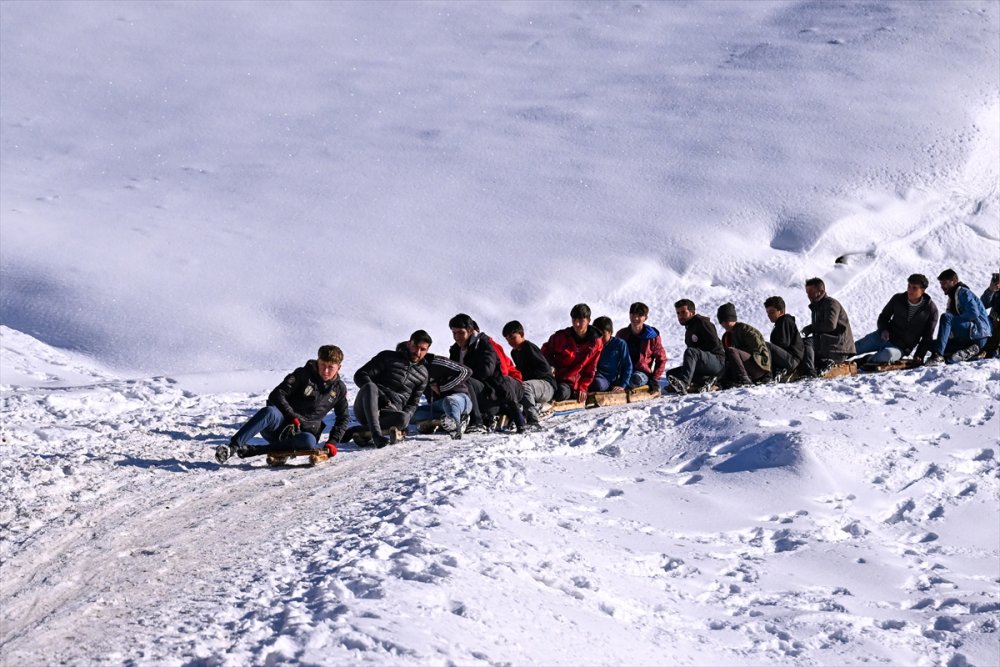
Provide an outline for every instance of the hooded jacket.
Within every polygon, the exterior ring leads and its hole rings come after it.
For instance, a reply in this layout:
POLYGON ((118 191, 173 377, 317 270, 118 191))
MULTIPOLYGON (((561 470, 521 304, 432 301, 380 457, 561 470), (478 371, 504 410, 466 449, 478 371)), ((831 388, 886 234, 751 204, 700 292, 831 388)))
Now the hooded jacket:
POLYGON ((537 345, 525 339, 519 349, 512 349, 511 356, 522 376, 524 381, 537 380, 544 380, 550 383, 554 389, 558 387, 551 366, 537 345))
POLYGON ((542 353, 552 366, 557 381, 569 385, 574 392, 587 391, 596 374, 596 368, 603 346, 603 341, 597 329, 589 325, 586 334, 581 338, 577 337, 572 327, 555 332, 541 348, 542 353))
POLYGON ((332 410, 336 411, 336 421, 330 432, 330 441, 338 442, 346 430, 349 419, 346 386, 338 375, 326 383, 321 379, 318 372, 316 360, 312 360, 288 374, 284 379, 268 396, 267 404, 279 408, 287 423, 297 418, 303 431, 311 432, 318 440, 324 428, 323 418, 332 410))
POLYGON ((374 383, 378 388, 381 401, 385 400, 385 405, 379 406, 406 412, 411 418, 427 385, 429 378, 428 368, 424 361, 413 363, 404 342, 394 350, 386 350, 377 354, 357 371, 354 376, 354 382, 359 388, 369 383, 374 383))
POLYGON ((804 344, 796 323, 794 316, 786 313, 777 319, 774 323, 774 327, 770 334, 770 343, 788 352, 796 365, 802 360, 804 353, 804 344))
POLYGON ((668 358, 662 343, 661 335, 657 329, 645 324, 638 334, 633 333, 630 327, 621 328, 616 334, 616 338, 622 339, 627 343, 630 358, 634 371, 643 373, 649 376, 650 380, 658 380, 664 372, 668 358))
POLYGON ((613 337, 607 342, 603 344, 603 348, 598 361, 596 375, 605 378, 612 387, 620 387, 624 388, 629 386, 633 368, 627 344, 623 339, 613 337))
POLYGON ((933 345, 935 329, 939 320, 938 310, 930 296, 925 293, 921 298, 919 306, 911 315, 908 298, 906 292, 894 294, 882 311, 878 319, 878 331, 889 331, 889 342, 901 350, 903 356, 907 356, 916 347, 914 358, 923 358, 933 345))
POLYGON ((947 293, 949 298, 947 312, 957 316, 959 322, 969 322, 969 334, 971 339, 989 338, 992 333, 992 327, 985 307, 981 299, 976 297, 970 288, 963 283, 958 283, 951 291, 947 293))
POLYGON ((696 314, 689 319, 685 325, 685 345, 722 357, 726 355, 718 334, 716 327, 708 317, 696 314))

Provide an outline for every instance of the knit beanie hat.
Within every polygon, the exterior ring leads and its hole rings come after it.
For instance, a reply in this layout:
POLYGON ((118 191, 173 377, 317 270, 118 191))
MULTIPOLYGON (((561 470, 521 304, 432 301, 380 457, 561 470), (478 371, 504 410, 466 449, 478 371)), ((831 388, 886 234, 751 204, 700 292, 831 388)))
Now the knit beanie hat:
POLYGON ((730 303, 726 303, 719 307, 717 314, 717 319, 720 323, 730 321, 737 321, 737 312, 734 304, 730 303))

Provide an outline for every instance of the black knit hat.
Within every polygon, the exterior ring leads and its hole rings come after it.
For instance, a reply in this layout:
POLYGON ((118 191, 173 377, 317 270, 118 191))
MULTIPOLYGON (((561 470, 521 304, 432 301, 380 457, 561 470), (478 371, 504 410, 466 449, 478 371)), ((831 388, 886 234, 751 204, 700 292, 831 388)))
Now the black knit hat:
POLYGON ((719 307, 717 314, 718 322, 737 321, 737 312, 734 304, 730 303, 726 303, 719 307))

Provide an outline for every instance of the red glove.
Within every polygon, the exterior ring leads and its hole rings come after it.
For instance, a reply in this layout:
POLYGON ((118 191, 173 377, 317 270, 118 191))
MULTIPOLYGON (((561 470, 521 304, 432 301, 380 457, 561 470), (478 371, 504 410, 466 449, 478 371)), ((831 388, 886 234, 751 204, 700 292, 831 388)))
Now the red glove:
POLYGON ((325 446, 329 453, 329 457, 334 457, 337 453, 337 446, 331 441, 325 442, 325 446))

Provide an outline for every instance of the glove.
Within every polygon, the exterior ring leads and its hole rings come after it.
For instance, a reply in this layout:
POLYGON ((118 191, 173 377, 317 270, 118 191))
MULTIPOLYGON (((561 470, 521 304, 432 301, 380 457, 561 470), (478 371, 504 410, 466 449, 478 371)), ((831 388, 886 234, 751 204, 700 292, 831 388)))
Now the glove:
POLYGON ((279 435, 279 442, 283 442, 301 433, 301 425, 300 421, 297 417, 293 418, 292 422, 283 428, 279 435))
POLYGON ((659 380, 654 379, 650 379, 648 383, 648 388, 651 393, 660 393, 660 387, 659 380))
POLYGON ((328 451, 330 458, 334 457, 337 453, 337 449, 336 444, 332 441, 327 441, 324 446, 328 451))

